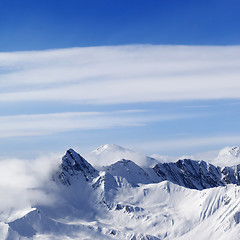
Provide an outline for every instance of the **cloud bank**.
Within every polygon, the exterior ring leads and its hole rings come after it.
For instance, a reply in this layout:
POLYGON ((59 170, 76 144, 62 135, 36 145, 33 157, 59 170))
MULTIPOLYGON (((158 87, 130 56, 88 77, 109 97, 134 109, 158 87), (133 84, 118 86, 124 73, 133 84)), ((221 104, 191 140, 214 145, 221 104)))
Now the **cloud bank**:
POLYGON ((27 211, 37 204, 46 205, 50 205, 54 203, 57 197, 56 192, 51 191, 55 188, 51 181, 51 174, 56 170, 59 163, 58 157, 54 154, 49 154, 49 155, 32 160, 14 159, 0 159, 0 167, 1 171, 0 180, 0 222, 9 221, 19 217, 24 214, 25 211, 27 211))
POLYGON ((43 51, 0 53, 0 85, 2 90, 0 94, 0 102, 29 101, 57 101, 72 102, 82 104, 110 104, 167 101, 240 98, 240 78, 240 46, 232 46, 213 47, 207 46, 163 46, 133 45, 131 46, 75 48, 43 51))

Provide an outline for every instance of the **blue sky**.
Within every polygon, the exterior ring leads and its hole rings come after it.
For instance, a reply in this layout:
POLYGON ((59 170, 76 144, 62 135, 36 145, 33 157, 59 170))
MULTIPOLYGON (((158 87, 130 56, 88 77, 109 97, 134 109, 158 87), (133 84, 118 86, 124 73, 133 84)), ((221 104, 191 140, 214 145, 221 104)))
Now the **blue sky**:
POLYGON ((0 5, 0 51, 17 51, 22 50, 62 48, 70 47, 133 44, 167 44, 208 45, 226 45, 239 44, 240 35, 239 30, 239 25, 240 19, 239 12, 240 4, 238 0, 203 0, 199 1, 183 0, 148 0, 113 0, 49 0, 1 0, 0 5))
POLYGON ((143 151, 147 154, 157 153, 163 155, 188 155, 211 150, 216 150, 228 145, 240 145, 239 115, 240 97, 240 62, 239 1, 91 1, 31 0, 13 1, 0 1, 0 146, 1 156, 30 158, 51 152, 63 152, 71 146, 84 153, 106 143, 114 143, 143 151))

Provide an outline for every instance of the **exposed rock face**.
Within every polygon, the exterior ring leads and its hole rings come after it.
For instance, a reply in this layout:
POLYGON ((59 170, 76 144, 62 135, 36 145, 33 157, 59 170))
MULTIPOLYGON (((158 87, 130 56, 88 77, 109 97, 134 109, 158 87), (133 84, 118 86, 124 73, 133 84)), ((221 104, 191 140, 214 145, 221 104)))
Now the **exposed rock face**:
POLYGON ((98 171, 80 155, 73 150, 74 149, 69 149, 66 153, 62 158, 62 161, 60 169, 58 173, 57 174, 57 178, 65 185, 71 185, 71 181, 75 178, 83 178, 87 181, 90 181, 94 178, 98 176, 98 171))
POLYGON ((240 165, 236 165, 238 166, 229 167, 225 167, 222 169, 223 179, 226 183, 227 184, 232 184, 230 183, 240 185, 240 165))
POLYGON ((185 160, 180 160, 175 163, 168 163, 158 164, 153 168, 161 180, 162 181, 167 180, 179 185, 183 186, 188 188, 201 190, 203 189, 221 186, 224 186, 228 184, 235 184, 240 185, 240 165, 233 167, 229 167, 221 168, 205 162, 203 161, 196 161, 188 159, 183 159, 185 160))
POLYGON ((236 212, 234 215, 234 219, 237 225, 238 224, 240 223, 240 212, 236 212))

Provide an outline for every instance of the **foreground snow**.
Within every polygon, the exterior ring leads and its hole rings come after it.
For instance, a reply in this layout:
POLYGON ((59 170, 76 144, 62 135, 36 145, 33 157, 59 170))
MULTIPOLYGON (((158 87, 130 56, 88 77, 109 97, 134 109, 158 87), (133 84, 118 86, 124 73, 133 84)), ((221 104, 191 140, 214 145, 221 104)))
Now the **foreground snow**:
POLYGON ((0 213, 0 239, 14 240, 19 239, 144 239, 177 239, 181 240, 190 239, 239 239, 240 233, 240 188, 234 174, 239 172, 237 167, 229 169, 226 176, 224 170, 202 162, 186 160, 170 164, 158 164, 158 168, 141 167, 132 161, 123 159, 111 165, 96 169, 77 153, 70 148, 62 159, 61 163, 49 179, 49 184, 42 188, 46 196, 52 194, 55 200, 48 204, 30 203, 22 209, 8 209, 0 213), (230 172, 235 178, 230 181, 225 181, 230 172), (231 184, 231 181, 236 181, 236 184, 231 184), (165 173, 165 178, 160 174, 165 173), (198 178, 203 178, 201 182, 198 178))

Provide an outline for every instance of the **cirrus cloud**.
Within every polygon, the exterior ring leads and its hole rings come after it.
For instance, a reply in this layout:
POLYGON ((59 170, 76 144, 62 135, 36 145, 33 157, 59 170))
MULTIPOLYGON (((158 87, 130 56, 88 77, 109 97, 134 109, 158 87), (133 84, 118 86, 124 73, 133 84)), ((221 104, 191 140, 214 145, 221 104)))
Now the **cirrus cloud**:
POLYGON ((76 102, 82 104, 110 104, 167 101, 217 99, 240 98, 240 67, 240 46, 232 46, 213 47, 207 46, 167 46, 133 45, 131 46, 101 47, 94 47, 25 52, 0 53, 0 85, 2 89, 0 96, 0 102, 31 101, 45 101, 76 102))
POLYGON ((17 115, 9 116, 0 116, 0 138, 23 136, 34 136, 47 135, 78 130, 86 130, 107 129, 121 127, 131 127, 144 126, 152 122, 170 121, 173 120, 199 117, 199 114, 173 114, 165 115, 148 112, 148 114, 143 114, 148 111, 140 110, 119 110, 121 111, 103 112, 66 112, 60 113, 38 114, 17 115))

